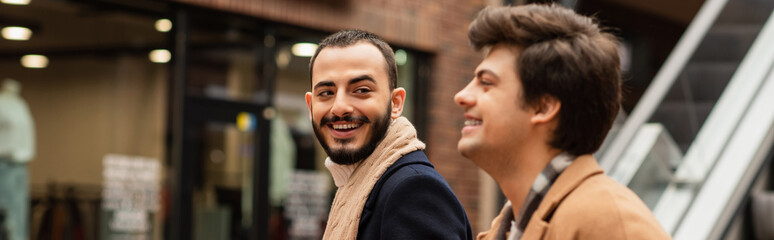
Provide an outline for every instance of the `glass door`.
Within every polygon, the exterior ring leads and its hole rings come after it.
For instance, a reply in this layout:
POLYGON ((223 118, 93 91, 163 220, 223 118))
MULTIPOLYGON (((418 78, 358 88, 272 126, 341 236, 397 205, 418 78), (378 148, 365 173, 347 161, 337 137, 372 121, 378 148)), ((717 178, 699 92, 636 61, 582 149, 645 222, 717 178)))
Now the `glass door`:
POLYGON ((191 239, 250 239, 254 219, 263 217, 254 213, 266 199, 256 199, 256 192, 265 192, 266 188, 261 186, 255 177, 260 170, 259 150, 260 132, 265 130, 265 126, 259 126, 257 116, 261 116, 265 107, 258 105, 194 97, 188 97, 183 152, 190 164, 189 170, 194 181, 188 186, 192 186, 191 211, 191 239))
POLYGON ((173 178, 173 208, 170 221, 170 239, 266 239, 268 235, 268 171, 270 121, 274 116, 271 106, 272 72, 264 69, 271 69, 272 60, 267 60, 267 53, 271 51, 271 44, 266 44, 262 26, 254 19, 236 15, 188 6, 181 6, 177 9, 175 43, 171 114, 172 156, 175 172, 173 178))

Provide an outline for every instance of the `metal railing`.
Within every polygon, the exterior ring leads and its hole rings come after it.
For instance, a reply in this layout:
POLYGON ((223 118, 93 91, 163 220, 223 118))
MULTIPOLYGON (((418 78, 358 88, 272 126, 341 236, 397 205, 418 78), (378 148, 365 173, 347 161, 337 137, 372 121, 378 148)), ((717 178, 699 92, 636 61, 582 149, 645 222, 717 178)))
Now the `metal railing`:
MULTIPOLYGON (((742 64, 711 114, 685 158, 684 165, 678 170, 677 176, 701 181, 701 187, 675 234, 676 239, 715 239, 720 238, 725 228, 716 226, 726 226, 730 222, 748 187, 752 182, 765 157, 769 153, 774 133, 774 76, 774 45, 774 11, 742 63, 742 64)), ((669 202, 662 202, 666 207, 673 204, 669 202)))
POLYGON ((629 116, 621 129, 609 146, 600 160, 600 164, 604 170, 609 172, 623 153, 638 130, 651 116, 688 62, 690 58, 694 53, 716 19, 725 6, 728 0, 707 0, 697 13, 695 18, 688 27, 685 32, 676 45, 673 52, 669 56, 662 67, 629 116))
POLYGON ((637 192, 654 212, 661 225, 677 239, 716 239, 721 237, 737 210, 774 140, 774 57, 774 7, 774 2, 758 0, 723 0, 707 0, 627 120, 601 155, 600 164, 613 178, 637 192), (724 36, 718 33, 739 27, 725 22, 738 16, 741 7, 755 9, 759 17, 749 21, 742 36, 724 36), (687 67, 694 67, 694 72, 711 71, 714 66, 724 66, 729 74, 712 86, 701 86, 711 81, 691 74, 687 67), (696 130, 681 133, 674 121, 661 123, 665 118, 687 115, 689 119, 679 119, 675 121, 691 121, 696 130), (689 84, 699 84, 698 89, 714 87, 721 91, 697 103, 692 91, 698 88, 689 84), (723 49, 711 49, 732 38, 744 39, 730 52, 734 57, 727 58, 723 49), (670 137, 680 138, 677 144, 670 137), (684 94, 675 101, 674 95, 684 94))

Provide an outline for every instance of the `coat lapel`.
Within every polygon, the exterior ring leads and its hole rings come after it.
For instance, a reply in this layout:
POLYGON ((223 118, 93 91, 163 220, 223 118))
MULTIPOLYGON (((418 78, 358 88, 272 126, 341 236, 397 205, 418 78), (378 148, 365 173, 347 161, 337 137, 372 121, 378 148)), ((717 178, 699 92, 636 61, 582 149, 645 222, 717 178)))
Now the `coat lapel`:
POLYGON ((543 200, 534 213, 526 228, 522 239, 542 239, 548 227, 548 223, 556 209, 566 197, 584 181, 590 177, 599 174, 603 174, 603 171, 592 155, 587 155, 578 156, 569 167, 563 171, 549 190, 543 200))

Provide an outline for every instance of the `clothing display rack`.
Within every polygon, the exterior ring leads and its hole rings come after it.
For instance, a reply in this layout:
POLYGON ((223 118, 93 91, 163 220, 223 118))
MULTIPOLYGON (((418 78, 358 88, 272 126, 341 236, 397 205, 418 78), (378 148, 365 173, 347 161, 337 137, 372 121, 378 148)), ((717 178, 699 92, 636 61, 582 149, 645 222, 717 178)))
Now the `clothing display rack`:
POLYGON ((43 190, 33 187, 30 199, 31 203, 30 218, 30 239, 37 240, 96 240, 98 235, 100 214, 101 192, 101 186, 74 184, 49 183, 43 190))

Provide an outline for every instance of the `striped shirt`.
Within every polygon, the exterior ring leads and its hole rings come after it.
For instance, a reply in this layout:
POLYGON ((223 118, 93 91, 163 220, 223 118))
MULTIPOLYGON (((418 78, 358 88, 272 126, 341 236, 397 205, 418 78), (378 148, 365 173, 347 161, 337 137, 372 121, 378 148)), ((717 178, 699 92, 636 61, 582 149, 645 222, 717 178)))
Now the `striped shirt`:
POLYGON ((514 219, 511 202, 509 201, 506 203, 502 211, 503 216, 501 219, 501 223, 496 235, 495 239, 506 239, 506 233, 508 240, 515 240, 520 239, 531 217, 538 207, 552 185, 563 171, 571 164, 575 157, 563 152, 552 159, 537 177, 533 183, 517 218, 514 219))

